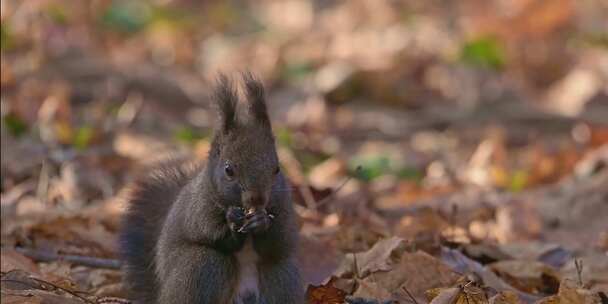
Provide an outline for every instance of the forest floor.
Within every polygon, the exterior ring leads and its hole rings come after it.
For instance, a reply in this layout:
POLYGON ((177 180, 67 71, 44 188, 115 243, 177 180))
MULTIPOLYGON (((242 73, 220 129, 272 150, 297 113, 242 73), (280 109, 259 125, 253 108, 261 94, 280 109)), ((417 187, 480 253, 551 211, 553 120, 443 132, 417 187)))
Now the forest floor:
POLYGON ((218 71, 254 71, 268 86, 268 100, 282 166, 292 185, 301 237, 298 259, 307 290, 308 303, 608 303, 608 6, 602 1, 549 0, 487 1, 422 1, 417 4, 394 1, 210 1, 198 6, 190 1, 2 1, 1 141, 2 303, 127 303, 116 240, 125 203, 121 194, 144 169, 168 156, 186 155, 205 161, 215 116, 207 96, 218 71))

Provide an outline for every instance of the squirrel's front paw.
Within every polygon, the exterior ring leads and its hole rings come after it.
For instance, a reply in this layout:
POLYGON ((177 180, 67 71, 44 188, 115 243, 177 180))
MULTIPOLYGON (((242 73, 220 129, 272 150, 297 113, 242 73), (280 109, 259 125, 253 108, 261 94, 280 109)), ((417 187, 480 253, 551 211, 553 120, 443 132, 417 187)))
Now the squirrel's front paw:
POLYGON ((242 228, 245 223, 245 217, 246 219, 245 211, 243 208, 239 207, 229 207, 226 214, 226 219, 228 223, 230 229, 235 232, 239 232, 242 228))
POLYGON ((245 220, 244 224, 238 231, 243 233, 247 233, 252 232, 250 233, 257 234, 266 231, 270 227, 271 223, 272 216, 264 210, 260 210, 258 211, 252 212, 245 215, 245 220))

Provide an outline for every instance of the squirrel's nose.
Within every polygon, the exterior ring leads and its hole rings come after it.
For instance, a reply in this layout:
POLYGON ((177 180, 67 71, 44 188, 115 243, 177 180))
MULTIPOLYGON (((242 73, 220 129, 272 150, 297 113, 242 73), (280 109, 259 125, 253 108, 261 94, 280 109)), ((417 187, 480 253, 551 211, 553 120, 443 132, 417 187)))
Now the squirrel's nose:
POLYGON ((255 191, 244 191, 242 199, 244 206, 251 208, 251 207, 255 208, 260 207, 265 207, 266 203, 267 203, 268 197, 266 194, 255 191))

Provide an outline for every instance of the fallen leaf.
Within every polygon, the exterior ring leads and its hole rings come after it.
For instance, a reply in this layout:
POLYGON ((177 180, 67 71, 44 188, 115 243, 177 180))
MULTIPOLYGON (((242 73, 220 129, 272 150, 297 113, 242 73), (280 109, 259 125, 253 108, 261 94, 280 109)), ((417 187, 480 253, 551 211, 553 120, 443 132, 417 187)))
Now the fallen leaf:
MULTIPOLYGON (((582 264, 581 276, 583 283, 589 286, 593 290, 606 290, 608 287, 608 256, 602 252, 591 252, 577 258, 582 264)), ((574 259, 567 263, 561 268, 560 272, 562 275, 564 280, 578 281, 578 271, 574 259)))
MULTIPOLYGON (((485 286, 493 288, 499 291, 517 291, 515 288, 507 283, 490 270, 477 262, 470 259, 460 252, 456 250, 446 248, 442 248, 441 253, 441 259, 455 271, 459 273, 472 273, 477 275, 481 279, 481 283, 485 286)), ((537 299, 539 297, 522 292, 518 292, 518 294, 523 301, 529 302, 537 299)))
POLYGON ((440 232, 449 227, 448 220, 439 213, 438 211, 431 208, 422 208, 411 215, 404 216, 400 221, 396 229, 396 234, 399 236, 409 240, 420 241, 426 241, 433 240, 440 232))
POLYGON ((337 252, 334 246, 327 241, 319 240, 311 237, 301 236, 300 238, 298 254, 298 263, 303 282, 306 284, 311 284, 315 285, 319 284, 328 278, 336 269, 338 265, 338 261, 337 252))
POLYGON ((29 294, 19 295, 14 295, 2 293, 1 297, 0 298, 0 302, 4 304, 42 304, 43 299, 29 294))
POLYGON ((513 257, 501 250, 501 248, 495 244, 489 243, 479 243, 477 244, 464 244, 462 248, 464 253, 469 257, 480 263, 485 264, 498 261, 510 259, 513 257))
POLYGON ((489 304, 520 304, 521 302, 518 296, 515 292, 509 291, 500 291, 500 292, 493 296, 489 299, 489 304))
POLYGON ((488 303, 486 292, 474 282, 467 279, 462 279, 456 286, 447 288, 435 288, 426 291, 426 295, 431 304, 467 304, 488 303))
POLYGON ((9 272, 16 269, 38 274, 40 271, 38 267, 32 260, 17 252, 15 250, 2 248, 1 251, 1 272, 9 272))
POLYGON ((359 282, 358 287, 353 296, 355 297, 367 299, 374 299, 380 302, 394 300, 393 296, 391 291, 382 286, 378 283, 371 280, 363 280, 359 282))
POLYGON ((559 273, 551 267, 541 262, 536 261, 518 260, 509 260, 492 263, 487 266, 511 285, 522 291, 530 293, 534 293, 553 294, 557 292, 559 287, 560 277, 559 273))
POLYGON ((569 252, 558 244, 536 241, 528 241, 526 242, 517 242, 502 244, 499 247, 501 251, 512 257, 512 259, 521 260, 538 260, 543 261, 551 256, 556 253, 563 251, 569 252))
POLYGON ((406 242, 402 238, 394 237, 378 241, 371 249, 366 252, 360 253, 355 253, 347 255, 336 273, 338 277, 344 276, 350 274, 355 274, 357 277, 362 278, 372 273, 379 271, 386 271, 391 270, 394 265, 398 262, 406 248, 406 242))
POLYGON ((436 290, 432 290, 429 294, 431 298, 430 304, 463 304, 468 303, 473 304, 482 303, 486 303, 488 300, 484 301, 477 295, 469 295, 465 292, 463 288, 459 287, 451 287, 449 288, 441 288, 436 290))
POLYGON ((333 286, 333 278, 330 281, 323 285, 317 286, 309 285, 306 293, 307 300, 309 304, 340 304, 344 303, 345 298, 346 294, 345 292, 333 286))
MULTIPOLYGON (((394 266, 392 270, 387 272, 378 272, 373 275, 373 279, 391 292, 399 292, 403 294, 402 290, 407 289, 416 299, 424 299, 424 292, 430 288, 451 286, 458 280, 460 276, 453 272, 443 263, 438 259, 422 251, 417 251, 412 253, 407 252, 403 254, 398 264, 394 266)), ((407 299, 404 296, 402 300, 407 299)))
POLYGON ((567 280, 563 280, 560 285, 559 290, 557 295, 552 296, 539 300, 536 304, 597 304, 602 303, 602 300, 598 293, 580 287, 576 285, 573 281, 567 280))

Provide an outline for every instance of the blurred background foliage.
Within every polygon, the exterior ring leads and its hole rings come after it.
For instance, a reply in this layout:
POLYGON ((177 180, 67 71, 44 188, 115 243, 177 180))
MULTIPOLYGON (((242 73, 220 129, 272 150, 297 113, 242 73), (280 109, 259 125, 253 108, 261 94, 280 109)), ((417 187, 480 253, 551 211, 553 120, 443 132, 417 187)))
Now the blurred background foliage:
MULTIPOLYGON (((2 246, 20 245, 82 255, 116 257, 115 235, 122 206, 120 191, 143 169, 165 157, 185 154, 205 159, 216 115, 209 94, 219 71, 238 79, 238 73, 249 69, 264 81, 282 165, 292 184, 303 236, 321 243, 309 251, 312 263, 304 269, 309 282, 321 282, 336 268, 323 262, 335 253, 366 250, 382 237, 398 236, 412 241, 413 246, 437 254, 438 238, 459 244, 496 242, 507 246, 518 241, 554 242, 580 252, 608 249, 606 193, 608 150, 608 2, 601 0, 428 0, 424 1, 364 0, 335 1, 315 0, 206 1, 184 0, 43 0, 35 1, 1 0, 1 133, 2 246)), ((606 260, 604 253, 585 276, 596 279, 595 289, 605 288, 606 260)), ((108 280, 86 279, 88 290, 119 281, 120 274, 112 274, 108 280)), ((564 274, 577 273, 571 264, 564 274)))
MULTIPOLYGON (((468 149, 446 129, 466 132, 455 137, 486 138, 498 146, 531 139, 556 129, 545 122, 573 116, 590 125, 579 125, 580 140, 588 142, 593 134, 603 133, 594 127, 605 118, 605 108, 589 106, 606 102, 608 8, 604 1, 547 0, 487 1, 184 1, 91 1, 47 0, 30 2, 2 1, 2 132, 14 137, 33 136, 52 149, 85 151, 93 145, 106 145, 127 128, 192 146, 207 142, 214 113, 209 112, 208 91, 217 72, 234 73, 249 69, 263 78, 269 89, 279 144, 292 150, 304 173, 309 174, 316 166, 333 158, 345 159, 344 170, 346 174, 359 165, 364 166, 357 178, 368 182, 384 175, 421 182, 428 173, 429 164, 448 148, 468 149), (371 147, 374 141, 389 144, 389 151, 371 147), (463 122, 469 122, 468 131, 460 128, 463 122)), ((491 156, 501 163, 488 175, 494 185, 517 191, 570 165, 554 165, 544 173, 534 173, 525 157, 491 156)), ((547 153, 568 154, 562 143, 542 148, 547 153)), ((8 184, 6 167, 3 159, 3 188, 8 184)), ((522 154, 532 153, 527 145, 522 154)))
MULTIPOLYGON (((544 122, 574 117, 593 125, 579 125, 579 141, 589 141, 603 132, 594 127, 604 119, 608 62, 608 8, 604 1, 547 0, 487 1, 184 1, 91 1, 47 0, 30 2, 2 1, 2 132, 14 137, 33 136, 52 149, 85 151, 93 145, 106 145, 126 128, 193 146, 208 140, 213 113, 209 112, 208 91, 218 71, 230 74, 249 69, 263 78, 269 88, 279 143, 292 150, 306 175, 319 164, 334 158, 346 158, 345 173, 362 164, 363 168, 357 178, 368 182, 384 175, 420 182, 428 173, 429 164, 446 150, 463 144, 450 133, 434 133, 460 129, 462 122, 470 122, 465 138, 485 138, 498 146, 548 135, 557 128, 544 122), (393 151, 371 148, 373 140, 390 144, 393 151), (412 151, 400 151, 399 144, 412 151)), ((516 191, 545 178, 570 165, 554 164, 546 173, 534 173, 524 155, 512 159, 494 155, 493 161, 505 162, 494 167, 491 184, 516 191)), ((568 154, 567 143, 541 149, 568 154)), ((3 159, 3 187, 13 183, 6 179, 6 167, 3 159)), ((532 153, 527 145, 522 154, 532 153)))

